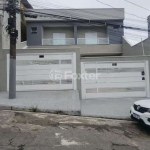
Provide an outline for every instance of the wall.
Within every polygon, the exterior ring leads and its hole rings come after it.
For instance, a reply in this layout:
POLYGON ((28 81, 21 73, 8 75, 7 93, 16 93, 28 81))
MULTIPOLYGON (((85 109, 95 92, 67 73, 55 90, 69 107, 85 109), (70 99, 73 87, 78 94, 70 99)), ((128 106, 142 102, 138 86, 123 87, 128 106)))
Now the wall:
MULTIPOLYGON (((123 39, 123 56, 142 56, 143 54, 143 52, 142 43, 138 43, 137 45, 131 47, 127 42, 127 41, 123 39)), ((149 38, 143 41, 143 43, 144 51, 145 55, 150 55, 150 38, 149 38)))
POLYGON ((56 51, 62 49, 78 48, 79 50, 81 55, 84 56, 96 55, 97 56, 109 56, 122 55, 122 44, 109 44, 107 45, 79 45, 63 46, 30 46, 27 48, 32 49, 50 49, 48 50, 52 49, 56 49, 56 51))
POLYGON ((43 31, 41 24, 33 23, 31 23, 27 25, 27 45, 33 45, 37 46, 38 45, 42 45, 42 41, 43 31), (32 34, 31 31, 31 27, 37 27, 37 33, 36 34, 32 34))
MULTIPOLYGON (((17 50, 17 53, 43 53, 41 54, 48 53, 59 53, 74 52, 76 53, 76 68, 77 72, 80 72, 81 68, 80 70, 80 52, 79 54, 80 50, 77 48, 73 48, 71 49, 58 49, 60 50, 56 49, 58 50, 54 49, 47 49, 49 50, 45 49, 23 49, 17 50)), ((0 53, 1 55, 0 56, 2 56, 0 60, 0 66, 1 70, 0 71, 1 76, 0 77, 1 77, 0 80, 0 91, 7 91, 7 54, 9 54, 9 50, 1 50, 0 53)), ((80 86, 80 81, 78 81, 77 84, 77 88, 81 87, 80 86)))
POLYGON ((106 26, 102 27, 101 26, 99 27, 95 27, 97 26, 93 27, 92 26, 90 27, 78 27, 77 30, 77 38, 85 38, 85 33, 92 32, 97 32, 98 38, 102 38, 105 37, 103 38, 107 37, 107 27, 106 26))
POLYGON ((68 38, 74 38, 74 31, 73 27, 43 27, 43 32, 44 30, 43 34, 43 38, 47 39, 48 38, 53 38, 53 33, 65 33, 67 39, 68 38))
MULTIPOLYGON (((110 25, 108 26, 108 30, 109 40, 110 44, 121 44, 122 42, 122 38, 124 35, 124 29, 121 27, 117 29, 114 29, 114 27, 110 25)), ((123 20, 121 21, 111 21, 108 23, 112 24, 123 25, 123 20)))

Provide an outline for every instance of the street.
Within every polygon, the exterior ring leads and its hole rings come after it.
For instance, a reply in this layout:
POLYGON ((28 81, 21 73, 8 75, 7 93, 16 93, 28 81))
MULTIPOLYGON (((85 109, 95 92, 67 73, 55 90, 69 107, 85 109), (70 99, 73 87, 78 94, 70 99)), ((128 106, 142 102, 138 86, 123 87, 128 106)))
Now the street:
POLYGON ((137 123, 132 121, 118 120, 114 120, 98 118, 81 117, 73 116, 67 116, 51 114, 41 113, 9 111, 0 111, 0 150, 149 150, 150 146, 150 129, 147 128, 137 123))

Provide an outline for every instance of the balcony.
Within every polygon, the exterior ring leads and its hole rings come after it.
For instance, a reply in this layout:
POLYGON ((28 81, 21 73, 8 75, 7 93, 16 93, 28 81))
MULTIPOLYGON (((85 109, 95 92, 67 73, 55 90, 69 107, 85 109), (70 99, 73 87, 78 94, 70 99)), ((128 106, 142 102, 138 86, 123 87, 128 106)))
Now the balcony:
MULTIPOLYGON (((109 44, 109 38, 78 38, 77 41, 77 45, 105 45, 109 44)), ((43 39, 42 41, 44 46, 45 45, 75 45, 75 39, 73 38, 67 38, 63 39, 62 38, 58 39, 43 39)))
POLYGON ((42 41, 43 45, 75 45, 75 39, 73 38, 63 38, 65 39, 61 38, 57 39, 59 38, 55 39, 43 39, 42 41))
POLYGON ((78 38, 77 40, 77 44, 80 45, 104 45, 109 44, 109 38, 108 37, 106 38, 78 38))

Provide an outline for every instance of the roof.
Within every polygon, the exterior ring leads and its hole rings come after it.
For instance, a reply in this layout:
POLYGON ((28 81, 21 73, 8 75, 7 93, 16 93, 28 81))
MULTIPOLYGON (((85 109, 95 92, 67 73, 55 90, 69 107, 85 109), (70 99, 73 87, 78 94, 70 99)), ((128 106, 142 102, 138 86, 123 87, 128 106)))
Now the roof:
POLYGON ((56 20, 65 20, 61 18, 52 17, 49 15, 45 15, 47 14, 51 14, 59 16, 63 16, 71 18, 75 18, 89 20, 124 20, 125 16, 124 13, 124 9, 122 8, 91 8, 89 9, 43 9, 33 9, 30 11, 34 11, 33 14, 36 14, 34 13, 35 11, 38 15, 38 18, 35 19, 31 18, 26 18, 27 21, 40 21, 47 20, 51 21, 56 20), (45 17, 39 17, 40 13, 44 13, 40 15, 43 16, 47 16, 45 17))
POLYGON ((21 1, 26 8, 33 9, 32 5, 27 1, 29 0, 21 0, 21 1))

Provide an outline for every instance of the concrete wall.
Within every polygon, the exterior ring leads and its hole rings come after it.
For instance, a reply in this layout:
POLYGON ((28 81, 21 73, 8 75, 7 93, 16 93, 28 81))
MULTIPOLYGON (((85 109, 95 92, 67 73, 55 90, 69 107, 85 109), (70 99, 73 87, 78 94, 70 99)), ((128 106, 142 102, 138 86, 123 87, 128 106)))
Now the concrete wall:
MULTIPOLYGON (((143 54, 143 52, 142 43, 138 43, 137 45, 131 47, 127 42, 127 41, 123 39, 123 56, 142 56, 143 54)), ((144 51, 145 55, 150 55, 150 38, 149 38, 143 41, 143 43, 144 51)))
MULTIPOLYGON (((109 40, 110 44, 122 44, 122 38, 124 35, 124 29, 121 27, 117 29, 110 25, 108 26, 108 30, 109 40)), ((123 25, 123 20, 121 21, 111 21, 110 23, 112 24, 123 25)))
MULTIPOLYGON (((60 50, 56 49, 58 50, 54 49, 48 49, 50 50, 44 49, 23 49, 17 50, 17 53, 43 53, 41 54, 48 53, 59 53, 74 52, 76 53, 76 68, 77 72, 80 72, 81 68, 80 70, 80 50, 76 48, 71 48, 73 49, 58 49, 60 50)), ((6 50, 1 50, 0 53, 0 57, 1 55, 0 60, 0 91, 7 91, 7 54, 9 54, 9 50, 8 50, 4 49, 6 50)), ((78 81, 77 83, 77 87, 79 90, 80 86, 80 81, 78 81)))
POLYGON ((28 24, 27 27, 27 45, 33 45, 37 46, 38 45, 42 45, 42 41, 43 31, 43 26, 42 28, 41 24, 28 24), (31 33, 31 27, 37 27, 37 33, 31 33))
POLYGON ((65 33, 67 39, 68 38, 74 38, 74 28, 72 27, 43 27, 43 38, 47 38, 45 39, 49 38, 53 38, 53 33, 65 33))
POLYGON ((101 56, 109 56, 122 55, 122 44, 109 44, 107 45, 80 45, 64 46, 35 46, 37 47, 33 46, 29 46, 30 49, 56 49, 56 51, 62 49, 67 49, 78 48, 80 52, 81 56, 88 56, 92 55, 101 56))

